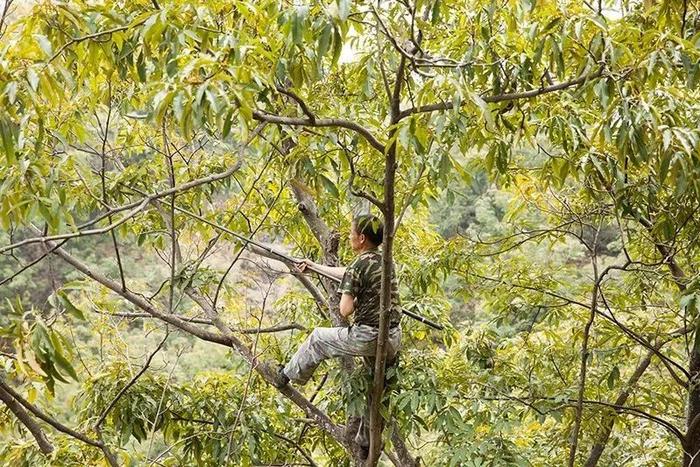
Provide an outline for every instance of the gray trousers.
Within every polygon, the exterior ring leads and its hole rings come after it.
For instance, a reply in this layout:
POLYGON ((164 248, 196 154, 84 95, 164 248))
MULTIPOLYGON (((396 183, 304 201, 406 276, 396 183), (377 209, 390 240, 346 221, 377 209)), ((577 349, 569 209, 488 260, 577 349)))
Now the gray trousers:
MULTIPOLYGON (((375 357, 378 329, 365 325, 354 325, 350 327, 315 328, 299 348, 285 367, 284 372, 293 382, 304 385, 310 379, 314 371, 322 361, 329 358, 346 356, 375 357)), ((387 358, 389 362, 395 357, 401 346, 401 331, 400 326, 389 330, 387 345, 387 358)))

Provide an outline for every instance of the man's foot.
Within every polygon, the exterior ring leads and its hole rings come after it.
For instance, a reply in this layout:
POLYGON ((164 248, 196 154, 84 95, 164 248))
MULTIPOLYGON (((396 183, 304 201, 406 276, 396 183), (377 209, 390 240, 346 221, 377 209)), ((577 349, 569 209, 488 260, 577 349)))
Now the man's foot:
POLYGON ((367 445, 368 446, 361 445, 360 448, 360 459, 364 461, 365 460, 368 458, 369 454, 369 446, 367 445))
POLYGON ((284 372, 284 368, 281 364, 277 370, 274 376, 273 383, 274 386, 279 389, 286 387, 289 383, 290 379, 284 372))
MULTIPOLYGON (((365 460, 369 457, 370 447, 369 445, 360 445, 360 454, 361 460, 365 460)), ((384 450, 385 444, 384 440, 383 442, 382 440, 381 450, 380 448, 380 453, 384 450)))

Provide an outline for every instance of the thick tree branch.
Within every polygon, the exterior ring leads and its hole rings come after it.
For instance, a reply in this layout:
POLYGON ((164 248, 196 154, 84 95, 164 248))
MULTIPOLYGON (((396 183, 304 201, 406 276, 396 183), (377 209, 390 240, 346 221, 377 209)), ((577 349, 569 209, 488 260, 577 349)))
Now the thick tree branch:
MULTIPOLYGON (((601 66, 596 72, 583 75, 569 81, 527 91, 519 92, 507 93, 491 96, 486 96, 481 99, 488 103, 494 103, 499 102, 533 98, 542 95, 574 87, 601 76, 605 68, 601 66)), ((454 102, 444 102, 424 105, 403 110, 400 113, 401 119, 414 114, 448 110, 454 108, 454 102)))
POLYGON ((0 388, 8 393, 26 409, 40 419, 59 431, 92 446, 96 447, 102 450, 111 467, 118 467, 119 465, 116 457, 111 451, 107 445, 100 441, 92 439, 81 433, 69 428, 45 414, 32 404, 25 399, 7 384, 4 380, 0 378, 0 388))
POLYGON ((379 327, 376 343, 373 380, 371 391, 369 414, 370 421, 369 430, 370 444, 368 456, 366 462, 367 467, 375 467, 381 454, 381 441, 384 424, 383 418, 380 412, 384 390, 387 353, 387 340, 389 332, 389 312, 392 307, 392 279, 394 274, 393 259, 393 246, 395 231, 395 182, 397 166, 397 145, 395 136, 398 124, 401 118, 400 111, 401 90, 404 79, 405 67, 405 59, 402 55, 399 63, 394 84, 393 95, 390 103, 391 109, 391 124, 388 136, 388 140, 393 142, 385 154, 384 195, 383 204, 384 230, 382 246, 382 266, 381 281, 379 327))
POLYGON ((317 118, 313 120, 306 118, 289 117, 272 114, 257 110, 255 110, 252 115, 256 120, 281 125, 308 127, 334 127, 345 128, 354 131, 365 139, 371 146, 382 154, 385 152, 385 148, 368 129, 354 122, 342 119, 332 118, 317 118))
POLYGON ((39 425, 24 408, 21 404, 20 404, 6 391, 0 386, 0 400, 2 400, 8 408, 29 431, 35 439, 42 453, 48 455, 52 453, 54 449, 53 445, 49 441, 39 425))

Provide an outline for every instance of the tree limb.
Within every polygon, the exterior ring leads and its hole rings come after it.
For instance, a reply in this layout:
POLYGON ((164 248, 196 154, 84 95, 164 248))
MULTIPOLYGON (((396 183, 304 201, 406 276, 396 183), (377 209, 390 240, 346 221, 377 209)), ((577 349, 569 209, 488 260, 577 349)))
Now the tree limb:
POLYGON ((64 44, 48 59, 47 64, 50 63, 65 51, 65 49, 74 44, 89 40, 98 38, 105 35, 109 35, 118 32, 124 31, 144 24, 149 18, 145 18, 135 23, 126 25, 85 35, 80 37, 74 38, 64 44))
POLYGON ((6 391, 0 386, 0 400, 2 400, 8 408, 29 431, 35 439, 42 453, 48 455, 52 453, 54 449, 53 445, 49 441, 39 425, 21 405, 6 391))
POLYGON ((313 120, 306 118, 289 117, 272 114, 263 111, 253 110, 253 116, 256 120, 275 124, 292 126, 313 127, 336 127, 345 128, 354 131, 365 139, 371 146, 382 154, 385 152, 385 148, 368 129, 354 122, 342 119, 332 118, 317 118, 313 120))
POLYGON ((148 204, 155 200, 194 188, 201 185, 210 183, 224 179, 229 177, 240 168, 242 164, 242 160, 238 160, 232 167, 223 172, 214 174, 179 185, 160 192, 155 192, 140 200, 112 209, 99 218, 103 218, 120 211, 131 209, 131 211, 124 216, 118 221, 103 228, 87 230, 81 230, 76 233, 70 233, 47 236, 43 236, 26 239, 0 248, 0 253, 17 248, 24 245, 35 243, 66 239, 91 235, 97 235, 105 233, 117 227, 136 215, 146 208, 148 204))
POLYGON ((113 467, 118 467, 119 465, 116 457, 111 451, 107 445, 100 441, 94 440, 81 433, 69 428, 45 414, 32 404, 25 399, 18 393, 8 385, 0 377, 0 388, 8 393, 26 409, 37 417, 51 426, 58 431, 64 433, 85 443, 98 448, 102 450, 109 463, 113 467))
MULTIPOLYGON (((602 65, 596 72, 583 75, 569 81, 527 91, 508 93, 491 96, 486 96, 481 99, 488 103, 492 103, 524 99, 528 99, 542 95, 562 90, 582 84, 590 80, 595 79, 601 76, 604 70, 602 65)), ((403 110, 399 115, 403 118, 414 114, 448 110, 454 108, 454 103, 451 101, 424 105, 403 110)))
POLYGON ((405 71, 405 57, 402 56, 398 65, 391 102, 391 123, 388 138, 392 143, 385 154, 384 195, 383 204, 384 230, 382 246, 382 262, 379 325, 375 351, 373 380, 371 390, 369 413, 370 422, 369 429, 370 444, 368 456, 366 462, 367 467, 375 467, 381 454, 381 441, 384 422, 380 411, 384 390, 387 353, 387 342, 389 331, 389 312, 392 307, 392 278, 394 273, 393 260, 393 247, 395 228, 395 182, 397 166, 397 144, 395 136, 400 118, 400 102, 402 85, 405 71))

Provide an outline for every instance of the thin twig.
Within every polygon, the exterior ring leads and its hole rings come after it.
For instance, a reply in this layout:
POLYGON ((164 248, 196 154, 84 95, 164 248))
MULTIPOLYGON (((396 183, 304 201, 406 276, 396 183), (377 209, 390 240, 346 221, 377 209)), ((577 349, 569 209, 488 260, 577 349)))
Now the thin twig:
POLYGON ((110 35, 114 33, 124 31, 134 27, 137 27, 145 23, 150 18, 145 18, 135 23, 106 30, 100 31, 90 34, 72 39, 64 44, 51 56, 47 62, 47 66, 50 63, 65 51, 70 46, 84 41, 98 38, 105 35, 110 35))
POLYGON ((138 380, 147 370, 156 354, 162 349, 169 336, 169 331, 166 327, 166 334, 153 352, 149 356, 139 372, 133 376, 129 382, 121 389, 104 410, 94 425, 94 429, 98 430, 110 412, 121 398, 138 380))

